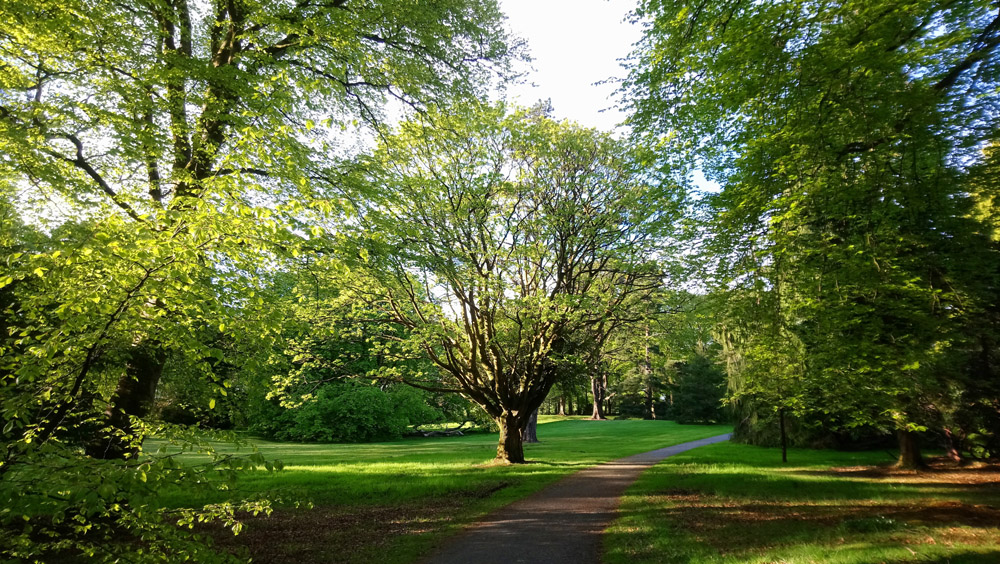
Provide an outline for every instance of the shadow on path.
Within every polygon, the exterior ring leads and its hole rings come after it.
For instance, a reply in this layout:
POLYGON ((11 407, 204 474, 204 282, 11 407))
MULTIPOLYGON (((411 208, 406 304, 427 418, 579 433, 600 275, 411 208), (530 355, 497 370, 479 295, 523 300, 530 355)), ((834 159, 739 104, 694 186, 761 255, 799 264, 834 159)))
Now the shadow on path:
POLYGON ((672 446, 616 460, 580 471, 528 497, 492 513, 449 541, 422 563, 427 564, 598 564, 600 560, 600 541, 602 532, 610 525, 625 489, 634 482, 643 471, 665 458, 690 449, 728 440, 730 435, 726 434, 672 446))

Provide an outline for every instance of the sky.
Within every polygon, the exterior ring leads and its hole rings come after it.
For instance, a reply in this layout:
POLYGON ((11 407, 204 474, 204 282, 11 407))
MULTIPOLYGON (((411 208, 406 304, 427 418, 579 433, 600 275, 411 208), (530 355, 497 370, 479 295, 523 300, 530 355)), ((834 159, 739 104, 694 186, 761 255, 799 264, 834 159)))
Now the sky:
MULTIPOLYGON (((588 126, 610 131, 626 118, 625 114, 615 108, 615 84, 594 84, 613 78, 626 76, 619 60, 629 56, 633 46, 641 37, 641 27, 624 22, 626 16, 636 5, 638 0, 499 0, 501 9, 508 16, 508 25, 515 35, 527 40, 534 70, 528 77, 527 84, 515 86, 510 91, 511 98, 523 105, 532 105, 540 99, 551 99, 556 117, 569 119, 588 126)), ((706 179, 699 169, 691 174, 691 180, 699 190, 710 192, 719 191, 719 185, 706 179)))
POLYGON ((510 92, 512 98, 522 105, 532 105, 540 99, 551 99, 556 117, 574 120, 586 126, 609 130, 624 119, 625 115, 613 108, 615 84, 594 85, 599 82, 626 75, 618 61, 630 53, 632 46, 640 37, 640 27, 623 22, 629 11, 635 7, 636 0, 500 0, 500 6, 508 18, 508 24, 513 33, 527 40, 535 71, 527 77, 529 84, 515 86, 510 92))

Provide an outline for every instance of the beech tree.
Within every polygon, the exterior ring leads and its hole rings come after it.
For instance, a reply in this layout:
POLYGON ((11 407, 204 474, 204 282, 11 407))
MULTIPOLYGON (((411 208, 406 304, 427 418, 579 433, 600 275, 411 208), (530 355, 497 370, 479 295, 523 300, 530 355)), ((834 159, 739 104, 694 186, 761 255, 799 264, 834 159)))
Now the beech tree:
MULTIPOLYGON (((388 100, 411 112, 448 97, 475 94, 489 77, 505 74, 515 48, 508 43, 496 3, 455 0, 427 3, 386 0, 280 1, 272 2, 177 0, 15 0, 0 5, 0 195, 20 215, 54 234, 44 244, 1 257, 0 290, 9 290, 0 345, 0 406, 3 549, 16 559, 44 559, 47 550, 82 552, 109 560, 138 546, 129 542, 102 542, 100 533, 83 536, 88 527, 144 535, 144 553, 128 560, 170 560, 176 548, 154 542, 146 528, 176 537, 177 530, 155 527, 164 517, 141 509, 140 488, 154 489, 153 469, 167 471, 156 459, 137 457, 149 409, 167 358, 185 354, 212 380, 212 359, 223 353, 196 339, 207 328, 223 333, 241 330, 267 336, 267 326, 250 327, 235 314, 242 308, 264 309, 269 266, 282 254, 299 252, 307 239, 319 233, 309 227, 341 205, 328 195, 332 167, 367 125, 378 126, 388 100), (61 534, 69 521, 82 519, 78 536, 61 534), (87 487, 94 480, 113 486, 87 487), (75 450, 82 442, 89 457, 75 450)), ((18 236, 5 220, 0 239, 18 236)))
POLYGON ((441 372, 406 379, 409 384, 435 391, 458 392, 481 406, 501 428, 496 459, 510 463, 525 462, 521 433, 558 378, 560 361, 573 352, 571 338, 615 315, 629 301, 646 296, 661 284, 662 268, 652 257, 672 228, 679 207, 670 186, 656 183, 632 148, 608 135, 547 117, 543 111, 474 104, 459 106, 401 126, 397 133, 385 139, 374 154, 359 163, 360 186, 369 187, 359 208, 359 224, 364 229, 350 265, 358 277, 351 297, 383 312, 386 319, 407 328, 409 346, 429 356, 441 372))
MULTIPOLYGON (((716 280, 728 289, 758 296, 769 311, 750 314, 775 336, 773 354, 743 355, 743 361, 792 356, 802 369, 796 394, 776 393, 785 407, 796 407, 845 427, 871 425, 899 432, 903 466, 920 464, 915 435, 929 424, 924 407, 944 384, 933 367, 953 337, 952 312, 962 299, 947 257, 961 247, 963 195, 958 180, 964 165, 979 158, 975 148, 996 129, 1000 20, 995 3, 983 0, 895 2, 891 1, 789 1, 758 3, 708 0, 693 2, 641 2, 635 19, 649 22, 624 88, 636 130, 665 144, 664 161, 703 169, 723 186, 722 193, 708 198, 714 235, 709 253, 717 258, 716 280)), ((752 387, 758 391, 790 381, 791 375, 752 369, 761 378, 752 387)))

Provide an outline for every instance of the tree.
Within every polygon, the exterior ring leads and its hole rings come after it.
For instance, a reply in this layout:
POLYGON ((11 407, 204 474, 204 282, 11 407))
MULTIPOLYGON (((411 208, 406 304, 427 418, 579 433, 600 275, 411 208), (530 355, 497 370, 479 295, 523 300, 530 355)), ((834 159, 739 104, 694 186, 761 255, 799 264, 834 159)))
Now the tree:
POLYGON ((347 254, 356 258, 348 263, 358 276, 353 295, 409 331, 408 345, 430 357, 441 373, 405 381, 428 390, 458 392, 481 406, 501 428, 496 459, 511 463, 525 462, 521 433, 558 378, 560 358, 573 354, 570 338, 616 314, 629 300, 652 292, 660 283, 661 267, 650 257, 672 227, 678 207, 668 185, 655 185, 632 148, 606 134, 550 119, 536 109, 509 111, 502 105, 469 104, 430 114, 427 120, 404 123, 397 134, 385 138, 373 155, 359 162, 360 186, 367 188, 359 210, 360 242, 347 254))
MULTIPOLYGON (((128 6, 112 2, 16 3, 5 5, 4 20, 13 23, 2 36, 4 97, 0 111, 8 183, 29 180, 42 193, 72 204, 69 216, 107 217, 96 234, 123 245, 125 251, 98 255, 102 264, 114 264, 130 310, 148 308, 143 317, 156 319, 155 310, 182 319, 211 315, 207 307, 188 312, 168 297, 167 280, 219 281, 212 273, 196 274, 218 254, 235 263, 228 270, 244 274, 242 262, 295 242, 279 230, 332 207, 321 192, 337 141, 330 127, 315 128, 314 123, 344 126, 355 116, 377 124, 382 101, 390 97, 413 107, 475 89, 489 65, 503 65, 508 50, 494 3, 443 2, 417 9, 405 3, 289 2, 266 6, 220 2, 203 10, 185 0, 128 6)), ((146 415, 172 338, 149 326, 134 328, 142 337, 134 340, 111 410, 113 428, 128 427, 128 417, 146 415)), ((82 281, 75 268, 49 273, 76 286, 82 281)), ((85 315, 95 321, 103 316, 89 310, 85 315)))
MULTIPOLYGON (((207 379, 218 348, 198 339, 210 329, 224 334, 241 326, 234 313, 261 299, 271 265, 278 257, 298 252, 318 232, 308 226, 340 205, 327 193, 345 138, 357 120, 377 126, 387 100, 418 110, 440 99, 477 93, 489 75, 504 74, 517 48, 508 43, 495 2, 444 1, 417 5, 404 1, 248 2, 48 0, 4 2, 0 12, 0 194, 17 193, 16 213, 52 227, 76 224, 74 232, 47 240, 47 248, 6 256, 0 287, 12 286, 17 308, 4 313, 7 327, 0 364, 4 448, 0 468, 7 512, 1 518, 20 532, 1 543, 18 558, 35 558, 49 550, 91 550, 108 559, 137 547, 128 542, 78 545, 28 541, 62 525, 43 522, 37 504, 55 504, 56 488, 82 479, 78 468, 88 468, 93 478, 147 474, 155 467, 137 457, 153 399, 166 362, 180 354, 201 366, 207 379), (106 465, 80 460, 81 434, 90 457, 114 459, 106 465), (21 515, 40 515, 21 523, 21 515)), ((121 500, 137 489, 111 479, 122 486, 77 512, 85 522, 138 533, 164 518, 121 500)), ((147 561, 171 557, 155 546, 143 553, 147 561)))
POLYGON ((624 336, 634 329, 634 325, 643 321, 645 305, 653 296, 653 292, 645 292, 631 299, 624 301, 616 311, 590 325, 578 329, 575 333, 564 338, 557 353, 560 363, 560 375, 558 379, 560 383, 569 383, 583 375, 589 381, 588 390, 584 391, 583 396, 587 397, 588 391, 591 398, 591 420, 606 420, 606 407, 612 394, 609 388, 609 373, 613 371, 614 357, 624 336))
POLYGON ((962 299, 954 315, 960 320, 955 328, 954 343, 934 369, 948 376, 950 383, 934 404, 940 415, 946 450, 952 458, 960 459, 964 456, 980 458, 997 456, 1000 452, 1000 381, 997 374, 1000 336, 1000 301, 996 292, 1000 285, 1000 232, 996 229, 1000 223, 1000 211, 998 207, 1000 162, 996 141, 992 141, 984 148, 982 161, 969 169, 963 184, 969 195, 968 205, 969 233, 963 233, 964 242, 960 255, 950 257, 951 269, 959 272, 956 283, 962 299))
POLYGON ((616 397, 619 415, 640 416, 645 419, 664 419, 669 375, 672 370, 662 348, 673 331, 676 314, 676 294, 666 290, 668 280, 673 281, 678 278, 678 272, 670 272, 664 279, 664 284, 652 294, 630 304, 630 308, 606 325, 601 348, 596 351, 593 364, 600 368, 590 381, 594 400, 594 419, 604 418, 603 402, 616 397))
POLYGON ((716 280, 727 286, 769 296, 767 319, 773 335, 787 335, 802 348, 802 380, 790 397, 810 399, 809 413, 842 427, 873 425, 898 431, 904 467, 920 464, 914 433, 927 427, 926 400, 939 394, 944 384, 932 369, 952 336, 950 310, 957 302, 947 256, 956 252, 963 195, 957 188, 963 159, 976 157, 972 149, 994 128, 1000 19, 992 3, 981 0, 950 2, 929 0, 903 5, 890 1, 745 3, 709 0, 690 5, 683 2, 642 2, 636 18, 650 20, 626 85, 636 130, 668 141, 664 159, 702 167, 725 188, 709 200, 716 228, 711 249, 717 258, 716 280))
POLYGON ((342 295, 345 282, 337 276, 337 265, 326 257, 309 256, 290 268, 285 278, 297 281, 282 301, 284 313, 280 329, 279 347, 271 353, 268 364, 275 368, 250 376, 261 382, 255 389, 250 423, 254 431, 267 437, 282 440, 333 442, 361 442, 398 438, 412 426, 440 421, 444 415, 442 411, 465 407, 447 402, 432 407, 433 395, 392 381, 412 373, 421 373, 433 368, 426 358, 407 354, 397 343, 407 337, 400 326, 379 321, 379 312, 345 300, 342 295))
POLYGON ((722 293, 714 299, 720 318, 715 328, 728 376, 729 394, 728 401, 738 415, 733 437, 759 443, 759 437, 771 435, 762 426, 777 418, 778 442, 782 450, 782 461, 787 463, 787 449, 789 445, 789 418, 801 416, 809 411, 802 388, 805 365, 802 341, 788 328, 780 306, 780 292, 758 285, 754 289, 738 288, 722 293))
POLYGON ((722 405, 726 385, 725 374, 710 358, 699 354, 677 366, 676 382, 672 387, 674 398, 671 414, 678 423, 699 423, 703 424, 724 422, 727 418, 722 405))

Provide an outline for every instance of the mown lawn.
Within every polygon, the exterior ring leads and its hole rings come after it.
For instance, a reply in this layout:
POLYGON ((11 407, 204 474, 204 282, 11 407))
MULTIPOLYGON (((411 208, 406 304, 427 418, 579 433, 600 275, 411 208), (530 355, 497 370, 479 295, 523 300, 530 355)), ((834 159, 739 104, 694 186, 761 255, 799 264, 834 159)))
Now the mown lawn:
POLYGON ((738 563, 827 564, 921 563, 988 564, 1000 563, 1000 467, 962 468, 940 465, 922 474, 885 469, 889 459, 885 452, 851 453, 791 450, 789 465, 780 462, 780 450, 725 443, 689 451, 668 459, 644 474, 623 499, 620 516, 603 539, 608 564, 734 564, 738 563))
MULTIPOLYGON (((236 537, 219 530, 208 530, 220 545, 231 551, 248 550, 255 562, 338 563, 359 562, 402 563, 414 561, 442 538, 490 511, 533 492, 567 474, 595 464, 649 450, 729 432, 729 426, 692 426, 663 421, 590 421, 579 418, 547 418, 539 426, 540 443, 526 446, 527 465, 500 466, 489 463, 495 455, 497 434, 415 439, 360 445, 256 442, 266 458, 281 460, 285 468, 281 472, 249 471, 224 496, 209 496, 196 489, 163 493, 164 506, 214 502, 257 496, 281 499, 271 517, 248 519, 243 533, 236 537)), ((183 455, 188 462, 199 461, 199 455, 183 455)), ((156 448, 155 440, 146 448, 156 448)))

